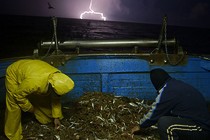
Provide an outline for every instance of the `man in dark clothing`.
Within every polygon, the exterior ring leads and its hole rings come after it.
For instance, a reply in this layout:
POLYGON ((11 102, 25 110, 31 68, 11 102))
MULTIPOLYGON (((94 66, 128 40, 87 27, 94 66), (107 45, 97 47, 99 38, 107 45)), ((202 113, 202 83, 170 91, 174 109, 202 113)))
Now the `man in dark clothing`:
POLYGON ((151 110, 140 120, 140 125, 135 127, 131 130, 133 135, 136 131, 141 131, 141 129, 149 127, 157 123, 158 129, 160 136, 161 140, 210 140, 210 114, 208 111, 207 105, 204 98, 200 92, 193 87, 181 81, 177 80, 173 78, 165 71, 162 69, 158 68, 154 69, 150 72, 150 78, 152 83, 157 91, 158 95, 155 101, 152 106, 151 110))

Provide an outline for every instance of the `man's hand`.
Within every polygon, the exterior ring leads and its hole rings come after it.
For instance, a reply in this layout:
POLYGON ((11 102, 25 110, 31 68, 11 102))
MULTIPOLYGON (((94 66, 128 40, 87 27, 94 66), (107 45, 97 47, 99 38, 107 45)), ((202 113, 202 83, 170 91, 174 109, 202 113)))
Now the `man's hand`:
POLYGON ((61 126, 61 124, 59 118, 55 118, 54 121, 55 128, 56 130, 60 130, 61 126))
POLYGON ((133 133, 140 131, 140 126, 136 126, 132 128, 131 133, 131 134, 135 134, 133 133))

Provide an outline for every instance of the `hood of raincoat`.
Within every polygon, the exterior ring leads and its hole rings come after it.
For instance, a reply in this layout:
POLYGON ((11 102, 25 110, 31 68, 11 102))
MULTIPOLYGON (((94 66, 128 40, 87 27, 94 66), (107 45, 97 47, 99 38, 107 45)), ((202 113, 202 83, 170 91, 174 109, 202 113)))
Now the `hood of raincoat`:
POLYGON ((168 73, 164 70, 159 68, 151 70, 150 74, 150 78, 152 83, 156 90, 160 90, 166 83, 170 78, 171 80, 171 78, 168 73))
POLYGON ((66 75, 62 73, 54 73, 50 76, 49 81, 50 85, 51 84, 53 88, 56 93, 56 94, 61 95, 63 95, 67 93, 72 90, 74 86, 74 82, 71 79, 71 78, 66 75))

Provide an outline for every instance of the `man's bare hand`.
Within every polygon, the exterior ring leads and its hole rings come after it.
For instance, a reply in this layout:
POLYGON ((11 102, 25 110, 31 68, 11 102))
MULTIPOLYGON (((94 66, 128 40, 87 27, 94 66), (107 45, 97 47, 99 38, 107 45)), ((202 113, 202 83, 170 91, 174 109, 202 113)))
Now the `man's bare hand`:
POLYGON ((60 130, 61 126, 61 124, 59 118, 55 118, 54 121, 55 128, 56 130, 60 130))
POLYGON ((131 131, 131 134, 135 134, 133 133, 140 131, 140 126, 134 126, 131 131))

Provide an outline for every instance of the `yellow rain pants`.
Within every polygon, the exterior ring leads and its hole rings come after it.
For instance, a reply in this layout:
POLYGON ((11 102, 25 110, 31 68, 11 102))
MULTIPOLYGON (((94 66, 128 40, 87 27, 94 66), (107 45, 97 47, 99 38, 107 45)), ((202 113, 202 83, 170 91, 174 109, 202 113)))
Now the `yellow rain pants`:
MULTIPOLYGON (((6 101, 5 122, 5 126, 4 130, 6 135, 8 139, 13 140, 20 140, 24 137, 22 136, 21 115, 21 110, 26 112, 31 109, 32 105, 36 108, 34 113, 36 118, 40 123, 45 124, 51 122, 53 118, 58 118, 62 119, 62 114, 61 107, 60 98, 53 96, 48 92, 49 78, 52 74, 60 71, 47 63, 40 60, 32 60, 26 59, 28 60, 20 60, 12 64, 7 68, 5 84, 6 88, 6 101)), ((74 84, 72 80, 72 89, 74 84)))

